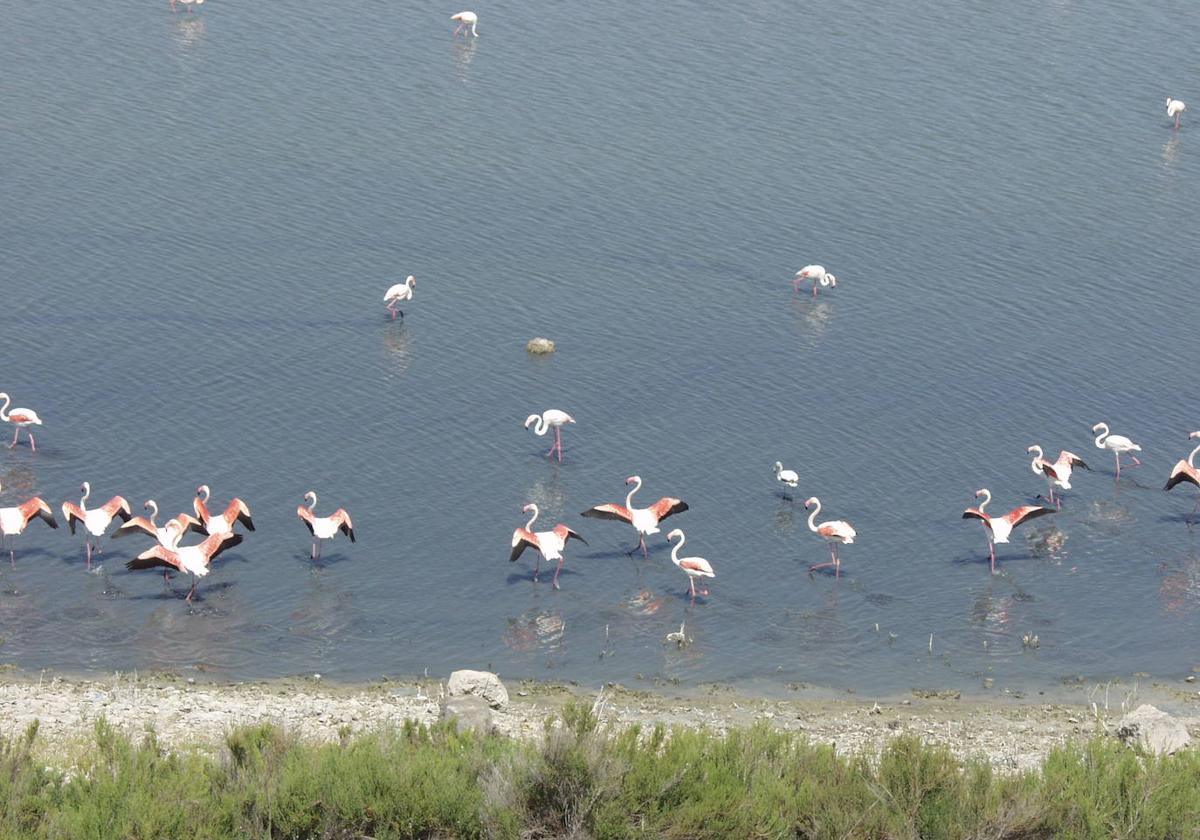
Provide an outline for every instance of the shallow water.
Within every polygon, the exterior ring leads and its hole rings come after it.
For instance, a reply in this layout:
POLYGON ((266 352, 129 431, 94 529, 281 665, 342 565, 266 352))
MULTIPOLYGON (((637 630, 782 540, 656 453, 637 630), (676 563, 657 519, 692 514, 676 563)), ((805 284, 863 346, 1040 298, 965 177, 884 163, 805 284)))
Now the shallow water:
POLYGON ((188 508, 197 483, 249 502, 259 530, 221 559, 191 609, 155 575, 123 570, 140 541, 106 544, 101 574, 85 574, 81 541, 34 523, 19 544, 16 569, 0 568, 0 657, 27 668, 199 670, 239 678, 314 672, 349 680, 474 666, 555 679, 801 682, 883 692, 915 686, 1008 687, 1189 671, 1200 626, 1200 557, 1184 517, 1195 493, 1160 488, 1197 427, 1189 381, 1200 346, 1193 300, 1198 162, 1190 114, 1176 133, 1164 114, 1167 95, 1193 100, 1200 13, 1192 3, 1026 3, 1017 14, 975 2, 838 3, 674 4, 675 16, 630 4, 499 3, 481 8, 478 40, 452 39, 449 13, 413 3, 210 3, 192 16, 154 5, 17 4, 0 30, 0 152, 6 185, 0 196, 1 387, 44 417, 38 448, 0 453, 3 505, 40 492, 56 506, 89 479, 97 497, 157 498, 166 516, 188 508), (633 472, 646 478, 640 501, 679 495, 692 509, 668 521, 718 570, 709 596, 692 604, 660 534, 646 563, 620 523, 580 519, 582 509, 622 498, 633 472), (1089 461, 1062 513, 1019 529, 991 578, 982 527, 959 517, 984 485, 1000 512, 1043 491, 1024 449, 1073 450, 1089 461), (556 592, 506 555, 526 501, 581 531, 556 592), (332 542, 316 569, 294 510, 308 488, 353 513, 359 543, 332 542), (805 570, 829 555, 805 524, 804 497, 858 528, 840 580, 805 570), (1111 456, 1094 448, 1089 428, 1100 419, 1143 444, 1145 465, 1113 481, 1111 456), (541 457, 550 442, 521 428, 525 415, 553 406, 573 413, 562 466, 541 457), (828 265, 840 284, 817 299, 791 296, 790 275, 809 261, 828 265), (404 322, 387 322, 381 292, 411 272, 419 281, 404 322), (770 471, 776 459, 801 472, 794 502, 781 497, 770 471), (534 359, 522 347, 533 334, 557 340, 557 355, 534 359), (694 643, 682 650, 661 640, 683 622, 694 643))

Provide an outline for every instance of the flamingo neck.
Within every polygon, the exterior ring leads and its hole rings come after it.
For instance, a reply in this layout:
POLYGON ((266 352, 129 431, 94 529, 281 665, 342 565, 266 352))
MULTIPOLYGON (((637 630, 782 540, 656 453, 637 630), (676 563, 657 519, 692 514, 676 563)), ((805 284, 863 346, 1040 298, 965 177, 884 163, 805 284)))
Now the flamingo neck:
POLYGON ((671 554, 671 559, 677 566, 680 561, 678 557, 678 553, 686 541, 686 536, 681 532, 678 543, 673 544, 671 554))
POLYGON ((10 396, 6 393, 1 395, 3 398, 3 407, 0 407, 0 421, 8 422, 9 418, 7 411, 11 401, 10 396))
POLYGON ((156 518, 159 512, 157 504, 152 499, 146 503, 146 507, 151 511, 149 518, 150 526, 157 528, 156 522, 156 518))
POLYGON ((538 517, 540 512, 538 506, 535 504, 531 504, 532 514, 530 518, 526 524, 525 529, 532 532, 533 526, 538 517))
POLYGON ((990 491, 985 489, 983 492, 984 497, 984 501, 979 504, 978 509, 981 513, 985 513, 985 509, 987 505, 991 503, 992 497, 990 491))
POLYGON ((632 501, 633 496, 641 489, 642 482, 639 476, 635 482, 633 487, 627 495, 626 500, 625 507, 630 510, 633 510, 632 501))
POLYGON ((315 512, 315 508, 318 500, 315 491, 311 491, 306 495, 311 498, 311 502, 309 503, 308 508, 310 512, 315 512))
POLYGON ((1098 424, 1102 429, 1095 439, 1095 446, 1098 448, 1105 448, 1103 440, 1108 437, 1111 432, 1106 424, 1098 424))
POLYGON ((90 483, 84 482, 83 486, 84 490, 80 503, 80 509, 86 512, 86 502, 90 495, 91 488, 90 487, 90 483))
POLYGON ((1200 445, 1192 450, 1187 458, 1187 461, 1190 467, 1194 467, 1193 459, 1197 454, 1200 450, 1200 445))
POLYGON ((814 503, 814 508, 809 517, 808 518, 808 527, 813 531, 817 533, 818 529, 815 523, 815 520, 821 509, 821 503, 818 498, 814 503))
POLYGON ((1040 475, 1044 474, 1043 467, 1044 454, 1041 447, 1036 445, 1029 448, 1034 452, 1034 457, 1031 463, 1031 470, 1036 474, 1040 475))
POLYGON ((203 485, 198 492, 198 495, 201 495, 201 501, 206 504, 210 497, 210 490, 207 485, 203 485))

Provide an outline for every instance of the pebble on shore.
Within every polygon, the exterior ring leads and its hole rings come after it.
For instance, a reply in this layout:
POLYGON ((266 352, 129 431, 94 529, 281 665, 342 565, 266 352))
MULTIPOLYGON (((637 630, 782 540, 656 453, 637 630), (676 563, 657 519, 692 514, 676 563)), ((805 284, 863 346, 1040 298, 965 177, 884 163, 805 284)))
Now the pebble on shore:
POLYGON ((527 352, 537 355, 548 354, 555 352, 555 344, 552 340, 542 337, 536 337, 528 341, 526 348, 527 352))

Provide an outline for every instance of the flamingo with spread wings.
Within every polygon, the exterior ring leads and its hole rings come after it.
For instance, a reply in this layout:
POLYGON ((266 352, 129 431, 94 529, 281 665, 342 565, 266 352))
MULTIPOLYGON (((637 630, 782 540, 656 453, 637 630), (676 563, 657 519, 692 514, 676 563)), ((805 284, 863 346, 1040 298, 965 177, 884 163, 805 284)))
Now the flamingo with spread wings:
POLYGON ((100 508, 88 509, 86 503, 91 491, 90 484, 85 481, 81 486, 82 496, 79 505, 69 502, 62 503, 62 512, 72 534, 75 534, 76 522, 82 523, 87 534, 85 542, 87 563, 87 568, 91 570, 93 553, 102 553, 98 539, 103 537, 114 518, 120 517, 123 522, 128 522, 132 515, 128 502, 122 496, 114 496, 100 508), (92 537, 97 538, 96 545, 92 544, 92 537))
MULTIPOLYGON (((170 549, 158 544, 125 564, 127 569, 134 570, 162 567, 189 573, 192 579, 192 585, 185 599, 190 604, 199 579, 209 573, 212 560, 225 550, 238 545, 244 540, 243 535, 230 532, 211 535, 197 545, 180 547, 170 549)), ((180 530, 179 522, 173 520, 166 525, 169 530, 180 530)))
POLYGON ((639 543, 644 555, 648 560, 648 552, 644 537, 660 532, 659 523, 672 515, 688 510, 688 505, 679 499, 671 497, 663 497, 647 508, 633 508, 632 503, 633 496, 641 489, 642 481, 640 476, 635 475, 627 478, 625 483, 635 485, 627 495, 624 506, 612 503, 598 505, 582 513, 583 517, 613 519, 632 524, 639 536, 639 543))
POLYGON ((308 528, 313 538, 312 559, 317 560, 321 554, 321 543, 325 540, 334 538, 339 531, 347 536, 353 544, 355 539, 352 521, 345 509, 339 507, 331 516, 321 517, 315 516, 315 509, 318 499, 315 491, 308 491, 303 498, 311 500, 307 506, 301 505, 297 507, 297 515, 308 528))
MULTIPOLYGON (((21 535, 29 523, 35 517, 42 519, 50 528, 57 529, 58 526, 51 507, 39 497, 33 497, 16 506, 0 508, 0 548, 12 538, 21 535)), ((15 550, 9 541, 10 561, 15 568, 15 550)))
POLYGON ((541 558, 545 558, 548 563, 557 560, 557 566, 553 581, 553 588, 559 589, 558 578, 563 566, 564 559, 563 552, 568 541, 572 539, 588 544, 579 534, 564 524, 558 523, 551 530, 535 532, 531 529, 539 516, 539 507, 533 503, 523 506, 522 512, 533 512, 525 527, 515 529, 512 536, 512 551, 509 558, 510 562, 516 561, 527 548, 534 548, 540 555, 535 561, 534 580, 537 581, 538 567, 541 558))
POLYGON ((250 531, 255 531, 249 508, 243 501, 236 497, 231 500, 222 514, 213 516, 210 512, 207 504, 210 497, 210 489, 208 485, 201 485, 197 490, 197 495, 193 502, 194 510, 202 525, 203 533, 211 535, 215 534, 232 533, 234 524, 241 523, 250 531))
POLYGON ((995 574, 995 552, 994 545, 998 543, 1007 544, 1011 533, 1018 526, 1025 522, 1047 514, 1056 513, 1056 509, 1034 505, 1027 505, 1018 507, 1001 516, 990 516, 984 511, 993 498, 990 490, 983 488, 974 493, 976 497, 985 496, 984 501, 979 506, 966 509, 962 515, 963 519, 976 518, 982 521, 987 531, 991 569, 995 574))

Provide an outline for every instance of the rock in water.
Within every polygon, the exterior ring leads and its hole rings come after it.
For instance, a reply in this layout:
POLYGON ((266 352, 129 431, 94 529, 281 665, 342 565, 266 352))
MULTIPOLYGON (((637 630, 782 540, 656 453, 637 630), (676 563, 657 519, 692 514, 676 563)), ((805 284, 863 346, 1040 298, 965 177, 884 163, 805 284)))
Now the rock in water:
POLYGON ((1148 751, 1158 754, 1172 754, 1188 746, 1190 742, 1190 737, 1186 728, 1177 719, 1149 704, 1144 704, 1125 716, 1117 724, 1116 735, 1123 743, 1137 743, 1148 751))
POLYGON ((494 673, 470 670, 460 670, 452 673, 447 685, 447 692, 450 697, 470 695, 482 698, 492 709, 505 709, 509 702, 509 695, 504 685, 494 673))
POLYGON ((443 702, 440 713, 440 721, 454 721, 456 726, 459 730, 470 729, 480 734, 489 734, 493 729, 492 715, 487 702, 482 697, 468 696, 449 697, 443 702))
POLYGON ((526 346, 527 353, 536 354, 549 354, 555 352, 555 344, 552 340, 542 337, 535 337, 528 342, 526 346))

